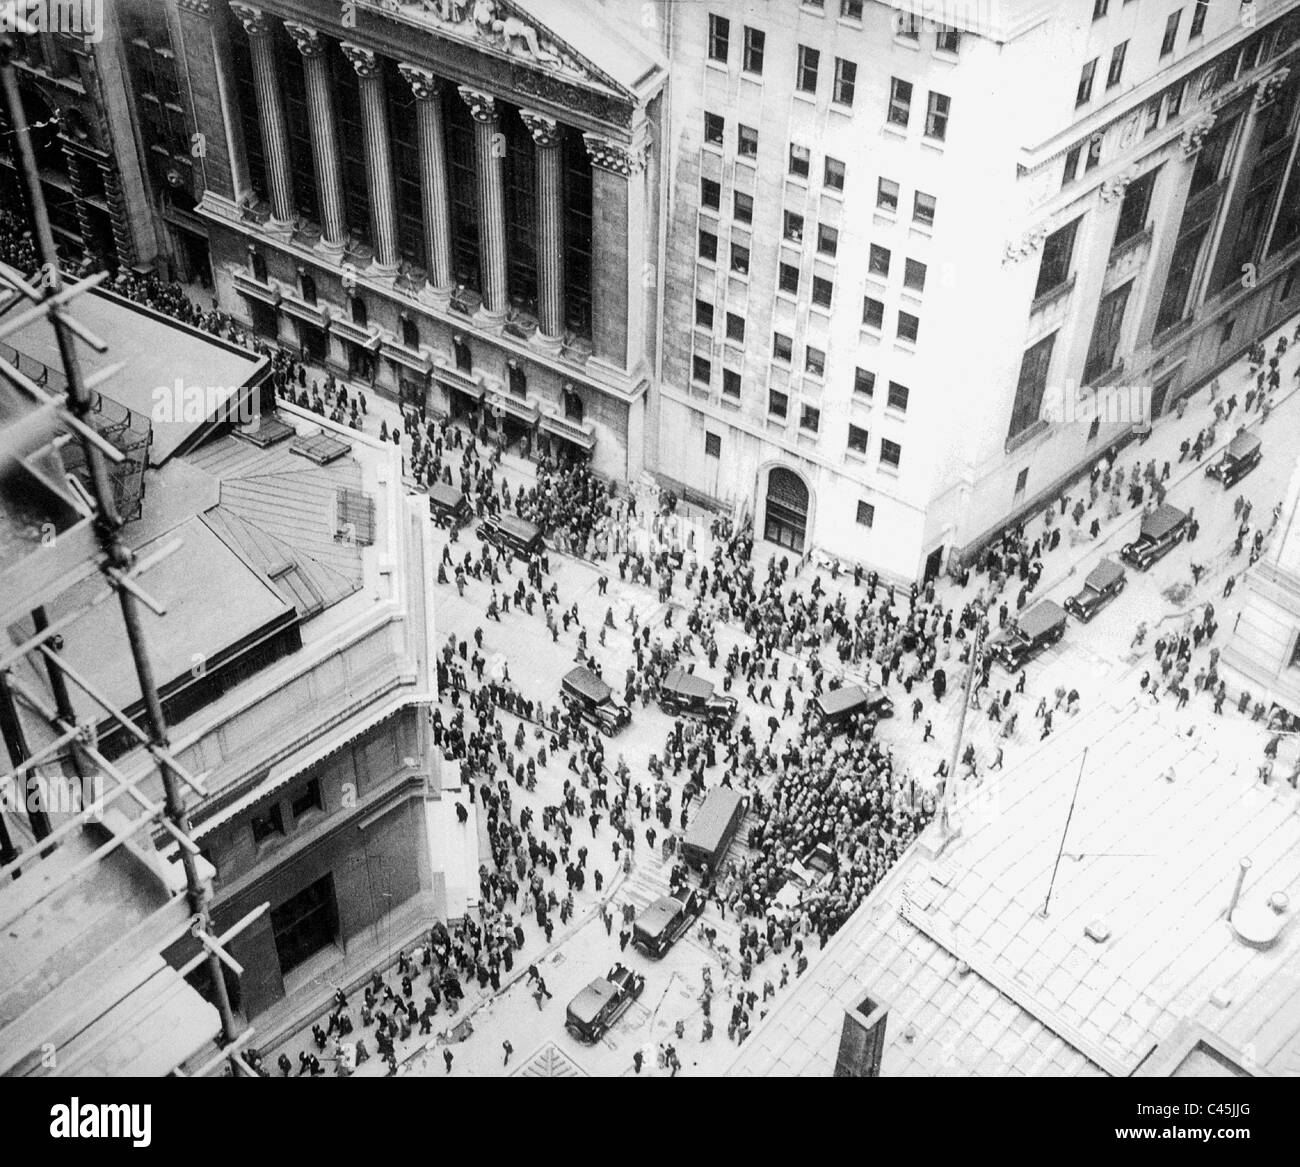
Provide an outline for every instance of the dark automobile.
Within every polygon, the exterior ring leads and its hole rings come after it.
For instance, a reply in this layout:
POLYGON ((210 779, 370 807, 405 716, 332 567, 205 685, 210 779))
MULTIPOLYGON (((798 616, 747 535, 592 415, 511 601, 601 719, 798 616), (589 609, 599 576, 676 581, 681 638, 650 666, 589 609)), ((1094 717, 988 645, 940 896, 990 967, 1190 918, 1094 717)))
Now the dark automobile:
POLYGON ((647 906, 638 916, 635 922, 632 943, 649 956, 660 957, 669 950, 676 941, 686 934, 693 922, 702 915, 705 905, 704 897, 697 889, 689 888, 681 891, 675 896, 663 896, 647 906))
POLYGON ((631 721, 631 710, 615 698, 611 687, 592 671, 584 666, 577 666, 564 676, 562 683, 562 693, 567 705, 577 710, 580 716, 595 726, 608 737, 631 721))
POLYGON ((1050 600, 1044 600, 1023 612, 994 645, 995 655, 1007 670, 1016 671, 1045 648, 1061 639, 1067 623, 1066 611, 1050 600))
POLYGON ((573 998, 566 1009, 566 1027, 580 1042, 593 1043, 600 1039, 644 990, 645 980, 642 975, 634 973, 620 963, 616 963, 606 977, 593 980, 573 998))
POLYGON ((528 557, 543 552, 545 545, 540 529, 535 525, 513 515, 487 516, 481 521, 477 530, 480 538, 499 548, 506 548, 521 556, 528 557))
POLYGON ((1121 559, 1140 570, 1145 571, 1185 538, 1189 522, 1187 514, 1169 504, 1164 504, 1143 518, 1138 538, 1122 548, 1121 559))
POLYGON ((1220 480, 1225 488, 1230 488, 1259 464, 1261 457, 1261 441, 1259 437, 1243 430, 1234 437, 1219 459, 1206 467, 1206 475, 1220 480))
POLYGON ((680 667, 674 667, 668 672, 660 688, 659 703, 662 710, 671 715, 681 714, 702 719, 710 723, 729 723, 735 719, 738 707, 737 699, 731 696, 715 694, 713 683, 680 667))
POLYGON ((814 715, 820 728, 835 734, 843 732, 856 715, 869 715, 879 719, 893 716, 894 708, 893 703, 883 689, 873 686, 867 688, 857 685, 844 685, 820 694, 814 704, 814 715))
POLYGON ((440 526, 451 528, 459 528, 468 522, 471 516, 471 509, 463 493, 450 485, 439 482, 429 488, 428 492, 430 515, 440 526))
POLYGON ((1125 588, 1126 577, 1123 567, 1112 560, 1104 560, 1089 572, 1080 591, 1066 600, 1064 605, 1067 611, 1082 622, 1087 622, 1125 588))

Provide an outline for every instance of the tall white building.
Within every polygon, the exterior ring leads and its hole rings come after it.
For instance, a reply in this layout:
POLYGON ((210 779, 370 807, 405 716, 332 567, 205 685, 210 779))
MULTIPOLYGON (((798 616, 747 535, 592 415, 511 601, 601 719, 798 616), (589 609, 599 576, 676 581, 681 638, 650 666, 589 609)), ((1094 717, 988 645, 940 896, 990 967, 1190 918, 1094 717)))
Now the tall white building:
POLYGON ((1295 121, 1300 95, 1300 5, 1293 0, 1057 0, 989 0, 892 6, 867 0, 783 0, 753 5, 720 0, 664 7, 671 71, 661 373, 647 462, 684 489, 753 510, 757 536, 802 552, 815 548, 910 579, 969 552, 1128 434, 1146 406, 1157 417, 1300 304, 1300 178, 1295 121))

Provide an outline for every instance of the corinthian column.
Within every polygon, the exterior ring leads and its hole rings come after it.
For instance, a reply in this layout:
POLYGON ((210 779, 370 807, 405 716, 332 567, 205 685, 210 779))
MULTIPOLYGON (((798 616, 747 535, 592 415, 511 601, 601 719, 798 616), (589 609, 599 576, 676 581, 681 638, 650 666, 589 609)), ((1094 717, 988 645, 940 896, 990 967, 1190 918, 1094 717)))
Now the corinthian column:
POLYGON ((326 251, 341 255, 345 246, 345 223, 341 171, 329 66, 325 55, 326 41, 317 30, 301 24, 286 22, 285 27, 293 38, 303 58, 308 117, 314 167, 319 195, 322 235, 320 246, 326 251))
POLYGON ((373 51, 342 41, 340 47, 358 74, 372 227, 376 265, 380 272, 392 274, 399 266, 396 225, 395 196, 382 61, 373 51))
POLYGON ((449 209, 446 156, 442 108, 443 81, 427 71, 412 65, 401 64, 398 71, 408 83, 417 102, 416 109, 423 218, 430 286, 440 299, 446 299, 452 289, 449 209))
POLYGON ((532 135, 536 149, 537 237, 539 277, 539 343, 556 351, 562 346, 564 333, 564 290, 563 199, 561 181, 561 153, 562 131, 555 120, 533 111, 521 110, 519 114, 532 135))
POLYGON ((243 4, 230 4, 231 10, 244 26, 249 38, 254 78, 254 89, 260 124, 271 205, 272 226, 286 230, 294 218, 293 189, 287 128, 272 36, 275 19, 259 9, 243 4))
POLYGON ((493 97, 462 85, 457 91, 469 107, 475 124, 476 166, 478 186, 479 231, 483 313, 490 324, 504 319, 507 307, 507 279, 504 212, 503 137, 500 132, 500 116, 493 97))

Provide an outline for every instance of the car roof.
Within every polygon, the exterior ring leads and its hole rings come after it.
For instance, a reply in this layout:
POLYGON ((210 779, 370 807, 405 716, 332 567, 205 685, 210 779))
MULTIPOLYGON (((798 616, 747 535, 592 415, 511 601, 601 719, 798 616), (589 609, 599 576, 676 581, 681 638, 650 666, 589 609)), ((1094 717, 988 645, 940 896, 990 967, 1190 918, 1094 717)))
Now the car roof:
POLYGON ((1112 560, 1104 559, 1089 572, 1085 580, 1085 585, 1095 590, 1100 591, 1114 582, 1125 573, 1121 565, 1112 560))
POLYGON ((594 1021, 605 1004, 615 996, 617 991, 616 986, 602 976, 593 980, 574 997, 568 1007, 568 1011, 581 1021, 589 1023, 594 1021))
POLYGON ((824 693, 817 699, 825 715, 830 715, 842 712, 860 704, 866 704, 868 700, 868 693, 859 685, 845 685, 838 688, 824 693))
POLYGON ((457 507, 465 500, 462 492, 450 485, 441 482, 437 482, 428 488, 430 498, 448 506, 457 507))
POLYGON ((1261 440, 1258 435, 1247 432, 1242 432, 1234 436, 1226 451, 1235 459, 1241 459, 1248 456, 1261 446, 1261 440))
POLYGON ((1141 534, 1153 538, 1160 538, 1175 527, 1186 518, 1185 513, 1170 504, 1164 504, 1148 515, 1143 518, 1141 525, 1141 534))
POLYGON ((530 541, 540 534, 540 529, 534 524, 513 515, 505 514, 499 516, 494 520, 498 528, 525 542, 530 541))
POLYGON ((1021 614, 1017 619, 1017 626, 1024 635, 1032 637, 1065 620, 1066 615, 1063 609, 1053 601, 1043 600, 1021 614))
POLYGON ((568 672, 563 679, 564 683, 586 697, 599 703, 608 700, 612 692, 611 687, 587 667, 578 666, 568 672))
POLYGON ((663 896, 651 903, 641 912, 636 921, 637 925, 652 935, 656 934, 672 920, 683 908, 683 902, 672 896, 663 896))
POLYGON ((678 666, 669 670, 663 682, 664 688, 673 690, 679 693, 708 700, 713 694, 714 690, 713 683, 704 678, 688 672, 684 668, 678 666))

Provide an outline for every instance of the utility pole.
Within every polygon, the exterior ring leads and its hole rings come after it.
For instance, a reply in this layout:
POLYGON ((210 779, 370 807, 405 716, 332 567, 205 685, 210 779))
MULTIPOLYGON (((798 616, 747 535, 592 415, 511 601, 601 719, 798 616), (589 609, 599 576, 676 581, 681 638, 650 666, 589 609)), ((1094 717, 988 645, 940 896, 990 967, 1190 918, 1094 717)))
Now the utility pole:
POLYGON ((1075 807, 1086 763, 1088 748, 1084 747, 1080 767, 1063 831, 1045 901, 1040 914, 1047 919, 1050 901, 1055 881, 1075 807))
POLYGON ((987 619, 981 614, 976 626, 969 653, 970 659, 963 689, 963 695, 958 727, 954 741, 941 806, 940 827, 945 841, 953 836, 950 821, 950 810, 966 720, 976 673, 980 666, 987 619))

